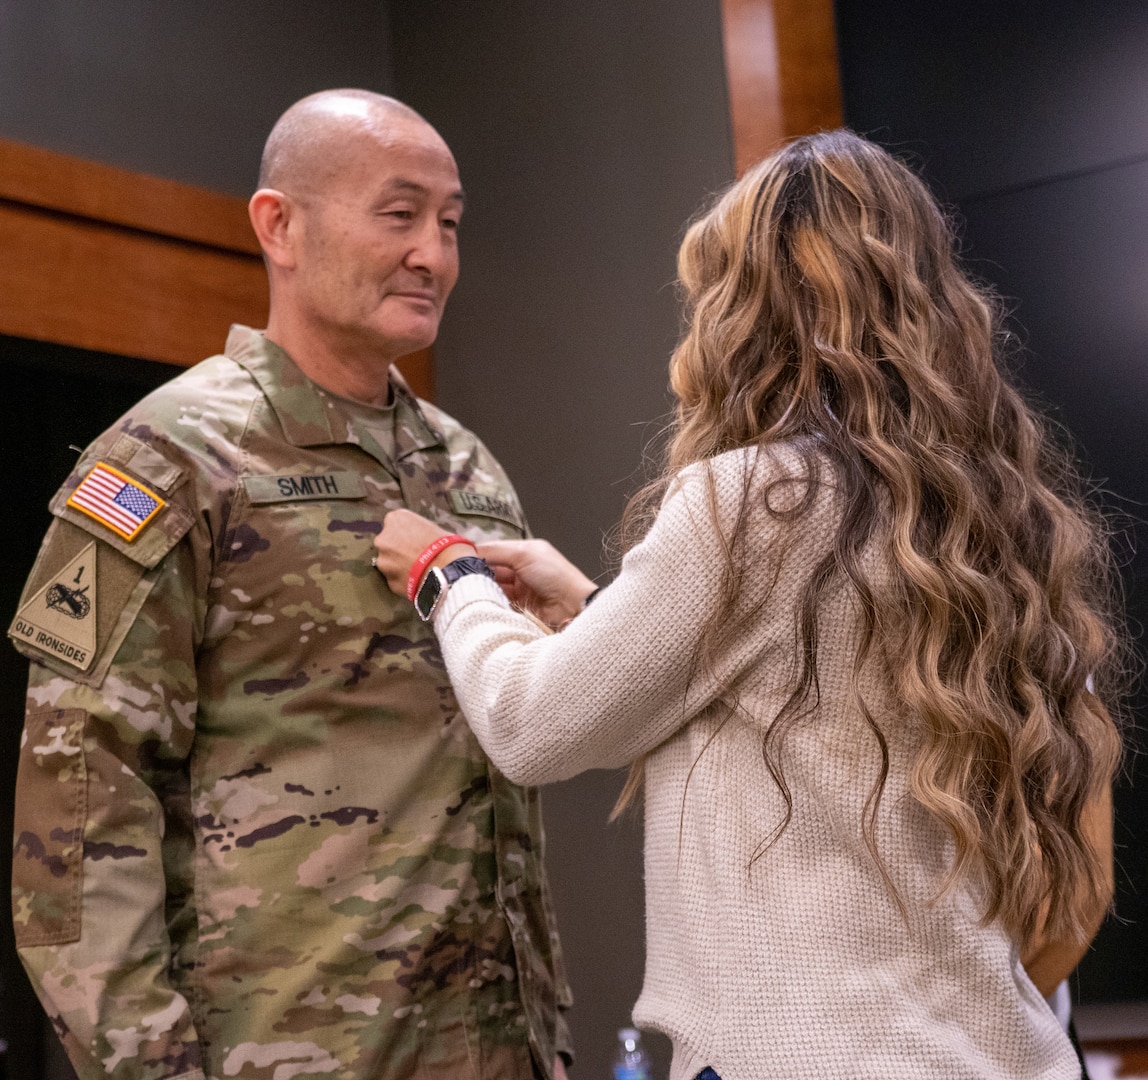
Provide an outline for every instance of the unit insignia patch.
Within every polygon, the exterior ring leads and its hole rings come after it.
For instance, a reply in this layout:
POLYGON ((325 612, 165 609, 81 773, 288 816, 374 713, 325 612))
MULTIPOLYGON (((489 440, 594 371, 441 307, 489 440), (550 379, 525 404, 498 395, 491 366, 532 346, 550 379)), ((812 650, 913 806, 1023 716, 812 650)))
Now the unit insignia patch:
POLYGON ((81 670, 87 669, 96 650, 97 604, 97 544, 93 540, 21 607, 9 632, 15 638, 57 657, 64 662, 81 670))

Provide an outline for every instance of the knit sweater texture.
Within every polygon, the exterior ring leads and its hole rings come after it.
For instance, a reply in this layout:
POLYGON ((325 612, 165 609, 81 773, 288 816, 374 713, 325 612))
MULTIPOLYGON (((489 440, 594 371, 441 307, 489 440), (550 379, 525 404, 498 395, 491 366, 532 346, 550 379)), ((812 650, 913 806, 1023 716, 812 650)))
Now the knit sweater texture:
MULTIPOLYGON (((562 780, 587 769, 622 766, 645 755, 646 974, 633 1021, 668 1034, 674 1049, 670 1080, 688 1080, 709 1065, 725 1080, 1036 1080, 1075 1080, 1081 1073, 1070 1043, 1019 961, 1017 947, 1000 923, 980 924, 983 907, 969 888, 937 895, 954 850, 950 837, 911 796, 908 780, 921 729, 894 698, 888 660, 877 641, 858 677, 852 672, 863 625, 853 588, 837 583, 817 615, 817 691, 781 743, 781 760, 792 803, 792 819, 771 845, 787 805, 762 756, 763 733, 787 702, 800 672, 799 602, 813 568, 830 549, 843 504, 824 459, 810 504, 796 517, 785 518, 806 492, 810 473, 794 445, 729 452, 679 473, 645 539, 626 555, 620 575, 562 632, 549 637, 511 608, 492 581, 468 575, 450 589, 435 617, 435 630, 464 713, 488 755, 511 780, 528 786, 562 780), (731 617, 746 620, 713 663, 699 670, 693 659, 699 636, 719 605, 723 535, 730 536, 745 495, 748 573, 731 617), (864 708, 888 740, 889 772, 877 815, 876 846, 905 909, 901 910, 863 838, 862 818, 881 766, 880 749, 864 708)), ((863 556, 871 575, 889 573, 880 537, 863 556)))

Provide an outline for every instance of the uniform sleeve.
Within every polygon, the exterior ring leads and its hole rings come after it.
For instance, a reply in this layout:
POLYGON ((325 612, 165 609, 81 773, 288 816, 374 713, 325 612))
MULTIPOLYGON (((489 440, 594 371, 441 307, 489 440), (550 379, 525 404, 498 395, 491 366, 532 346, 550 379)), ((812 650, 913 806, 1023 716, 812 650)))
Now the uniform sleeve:
POLYGON ((548 904, 546 914, 551 926, 552 955, 554 959, 556 1000, 557 1007, 555 1037, 555 1049, 567 1066, 572 1065, 575 1059, 573 1039, 565 1013, 573 1007, 574 1001, 572 989, 569 983, 564 957, 557 931, 557 926, 553 912, 548 904))
MULTIPOLYGON (((420 401, 421 407, 433 416, 436 424, 445 432, 452 468, 452 477, 466 490, 452 492, 452 510, 464 522, 475 539, 529 537, 531 533, 518 496, 505 470, 481 440, 436 407, 420 401)), ((555 1018, 555 1049, 568 1065, 574 1061, 573 1040, 564 1014, 573 1006, 574 999, 568 976, 555 913, 549 896, 549 883, 544 864, 540 862, 542 914, 548 930, 549 966, 553 976, 557 1012, 555 1018)))
MULTIPOLYGON (((25 725, 20 748, 13 871, 13 909, 19 954, 81 1080, 202 1080, 199 1047, 189 1002, 175 985, 192 960, 173 954, 171 928, 194 919, 189 872, 193 846, 187 775, 196 712, 195 641, 202 618, 196 598, 197 566, 189 539, 173 547, 154 568, 139 567, 136 581, 116 580, 113 571, 128 565, 92 531, 105 576, 87 596, 113 626, 106 643, 111 657, 96 656, 96 678, 76 671, 58 656, 32 656, 25 725)), ((65 544, 89 540, 89 534, 69 521, 57 521, 45 542, 32 580, 65 544)))
MULTIPOLYGON (((542 784, 566 779, 589 768, 620 766, 655 748, 732 684, 768 643, 760 641, 723 658, 717 671, 695 672, 693 660, 699 633, 718 605, 723 556, 717 521, 736 516, 736 510, 711 504, 704 474, 695 471, 675 485, 645 540, 626 555, 619 577, 563 632, 548 637, 508 605, 496 585, 484 576, 465 577, 450 589, 434 620, 443 654, 465 715, 490 758, 509 778, 523 784, 542 784)), ((763 559, 755 565, 752 580, 768 582, 775 575, 763 559)), ((769 552, 768 536, 754 548, 769 552)), ((723 498, 733 505, 737 490, 723 498)))

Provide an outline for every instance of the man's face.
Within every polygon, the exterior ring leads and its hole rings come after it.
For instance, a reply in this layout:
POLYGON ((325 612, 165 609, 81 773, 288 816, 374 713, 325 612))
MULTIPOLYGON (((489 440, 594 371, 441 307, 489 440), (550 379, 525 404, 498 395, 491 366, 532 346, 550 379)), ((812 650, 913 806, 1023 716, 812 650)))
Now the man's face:
POLYGON ((368 129, 353 131, 337 165, 315 189, 296 200, 301 216, 294 293, 301 314, 334 348, 358 351, 368 347, 386 362, 430 345, 436 337, 443 308, 458 275, 457 234, 463 199, 457 168, 446 146, 432 128, 416 120, 390 124, 384 134, 368 129))

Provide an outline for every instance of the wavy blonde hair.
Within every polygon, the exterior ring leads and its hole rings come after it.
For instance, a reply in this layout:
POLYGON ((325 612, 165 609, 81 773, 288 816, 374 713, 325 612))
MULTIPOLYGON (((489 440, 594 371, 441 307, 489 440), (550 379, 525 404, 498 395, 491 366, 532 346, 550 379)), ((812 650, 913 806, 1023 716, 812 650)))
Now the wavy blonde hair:
MULTIPOLYGON (((913 794, 955 839, 955 859, 942 890, 973 879, 986 897, 985 921, 999 918, 1023 946, 1042 933, 1081 938, 1090 912, 1107 904, 1105 869, 1082 829, 1082 811, 1110 785, 1120 757, 1120 735, 1100 697, 1115 701, 1124 663, 1107 529, 1088 503, 1073 464, 1001 371, 1005 335, 999 305, 958 267, 952 228, 923 183, 892 155, 848 131, 799 138, 753 168, 688 229, 678 257, 688 326, 670 364, 677 406, 663 475, 630 501, 622 535, 641 535, 669 481, 682 467, 732 449, 788 441, 802 447, 812 476, 827 457, 843 492, 843 515, 830 552, 809 578, 798 615, 803 656, 799 684, 764 736, 764 757, 788 807, 784 828, 793 809, 777 749, 786 729, 815 702, 817 675, 816 615, 821 597, 835 580, 848 579, 860 601, 866 628, 854 672, 877 639, 893 662, 894 691, 925 732, 910 780, 913 794), (888 546, 892 580, 872 580, 860 556, 873 541, 888 546)), ((700 635, 694 670, 709 669, 738 625, 727 621, 745 575, 745 538, 739 526, 728 543, 719 613, 700 635)), ((885 762, 867 802, 861 829, 884 875, 873 837, 889 764, 885 732, 866 716, 885 762)), ((642 766, 637 762, 622 801, 640 785, 642 766)))

